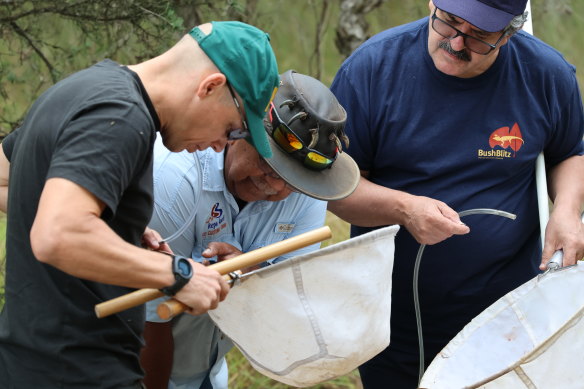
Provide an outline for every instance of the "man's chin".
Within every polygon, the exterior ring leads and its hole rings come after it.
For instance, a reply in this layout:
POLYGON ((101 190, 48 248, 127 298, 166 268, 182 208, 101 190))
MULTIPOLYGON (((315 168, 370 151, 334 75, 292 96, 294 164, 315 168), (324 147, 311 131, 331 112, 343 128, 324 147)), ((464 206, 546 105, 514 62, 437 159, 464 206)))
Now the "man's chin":
POLYGON ((268 196, 265 200, 267 201, 271 201, 272 202, 284 200, 285 198, 289 196, 290 193, 286 194, 279 193, 277 194, 268 196))
POLYGON ((281 200, 274 197, 277 195, 268 195, 254 187, 254 189, 252 190, 246 190, 242 195, 238 195, 237 197, 242 200, 246 202, 265 201, 276 201, 281 200))
POLYGON ((443 52, 439 61, 436 61, 435 64, 436 69, 445 74, 450 76, 459 77, 465 68, 468 63, 464 61, 454 57, 447 53, 443 52))
POLYGON ((163 135, 165 134, 161 132, 161 134, 162 142, 165 148, 172 152, 179 152, 183 150, 185 148, 180 149, 168 139, 169 138, 163 135))

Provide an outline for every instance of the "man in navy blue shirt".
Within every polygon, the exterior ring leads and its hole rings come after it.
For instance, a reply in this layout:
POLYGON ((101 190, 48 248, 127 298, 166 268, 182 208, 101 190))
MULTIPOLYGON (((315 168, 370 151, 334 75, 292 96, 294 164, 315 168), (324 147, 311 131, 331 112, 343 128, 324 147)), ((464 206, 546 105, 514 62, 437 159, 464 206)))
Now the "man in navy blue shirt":
POLYGON ((348 113, 346 131, 351 141, 348 152, 357 162, 363 174, 355 193, 344 200, 329 203, 329 209, 352 224, 352 236, 389 224, 399 224, 405 227, 397 236, 393 280, 390 347, 359 368, 365 388, 417 388, 419 357, 412 280, 414 264, 420 244, 427 244, 419 275, 419 288, 426 364, 474 317, 503 295, 538 274, 556 249, 564 250, 564 265, 573 264, 584 256, 584 228, 579 218, 584 199, 584 116, 574 68, 554 49, 520 29, 527 18, 525 11, 527 0, 435 0, 428 3, 430 17, 385 31, 373 37, 354 52, 341 67, 331 88, 348 113), (550 196, 554 203, 541 252, 535 177, 535 162, 539 152, 545 152, 550 196), (492 208, 517 214, 516 221, 490 215, 472 215, 460 219, 458 212, 475 208, 492 208))

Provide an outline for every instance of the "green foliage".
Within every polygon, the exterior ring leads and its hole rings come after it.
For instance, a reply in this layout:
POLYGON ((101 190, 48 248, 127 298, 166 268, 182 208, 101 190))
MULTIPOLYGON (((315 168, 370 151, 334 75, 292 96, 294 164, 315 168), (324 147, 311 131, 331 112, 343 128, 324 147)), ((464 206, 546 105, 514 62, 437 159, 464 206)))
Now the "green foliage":
POLYGON ((172 29, 178 31, 183 29, 184 21, 181 17, 177 15, 174 9, 169 6, 168 7, 165 11, 165 17, 172 29))
POLYGON ((134 63, 158 54, 178 37, 177 31, 182 30, 182 19, 177 16, 168 1, 146 0, 120 1, 116 0, 100 1, 80 0, 74 1, 37 0, 33 1, 12 1, 0 2, 0 29, 3 38, 0 42, 0 96, 7 102, 0 105, 0 134, 6 134, 18 125, 30 104, 44 90, 66 75, 106 58, 113 58, 123 63, 134 63))
POLYGON ((581 41, 584 31, 584 2, 575 0, 550 0, 546 1, 539 1, 532 5, 533 27, 533 31, 534 35, 550 45, 560 51, 568 61, 577 67, 578 71, 577 75, 579 82, 581 92, 584 91, 584 46, 581 41))

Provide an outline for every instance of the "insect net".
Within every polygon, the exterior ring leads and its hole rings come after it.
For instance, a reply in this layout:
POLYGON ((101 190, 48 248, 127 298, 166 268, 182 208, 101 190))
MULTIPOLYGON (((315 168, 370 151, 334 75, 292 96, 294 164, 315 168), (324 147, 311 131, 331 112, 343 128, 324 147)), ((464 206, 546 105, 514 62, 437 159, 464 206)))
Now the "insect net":
POLYGON ((584 266, 581 264, 538 276, 505 295, 471 321, 435 358, 423 376, 420 387, 430 389, 480 388, 485 389, 564 389, 584 387, 584 320, 584 266))
POLYGON ((226 299, 214 310, 208 313, 222 331, 231 339, 256 370, 269 377, 292 386, 304 387, 316 384, 348 373, 383 350, 390 342, 390 315, 392 274, 394 251, 394 239, 399 227, 389 226, 305 255, 298 256, 243 276, 239 285, 234 286, 226 299))

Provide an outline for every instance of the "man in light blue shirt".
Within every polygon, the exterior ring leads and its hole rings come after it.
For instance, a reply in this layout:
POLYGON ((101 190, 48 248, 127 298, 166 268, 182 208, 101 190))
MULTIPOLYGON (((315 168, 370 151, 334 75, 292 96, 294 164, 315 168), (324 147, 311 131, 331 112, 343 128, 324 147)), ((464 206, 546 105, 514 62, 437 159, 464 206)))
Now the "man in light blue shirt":
MULTIPOLYGON (((149 226, 166 238, 175 254, 191 257, 202 262, 218 260, 214 254, 226 254, 225 247, 233 247, 230 253, 247 252, 323 226, 326 212, 326 201, 347 197, 355 188, 359 178, 359 172, 353 160, 342 152, 342 140, 348 142, 343 132, 346 113, 325 85, 310 77, 289 71, 281 76, 281 85, 264 121, 274 157, 264 160, 246 140, 231 141, 224 152, 216 153, 210 149, 193 153, 170 153, 157 139, 154 156, 154 188, 155 210, 149 226), (213 242, 223 242, 232 246, 219 245, 213 242)), ((147 304, 146 346, 142 354, 142 363, 146 371, 147 388, 214 389, 227 388, 227 367, 224 356, 233 345, 206 315, 194 316, 183 314, 166 323, 157 316, 156 309, 159 299, 147 304)), ((268 261, 274 263, 319 248, 316 244, 268 261)))

